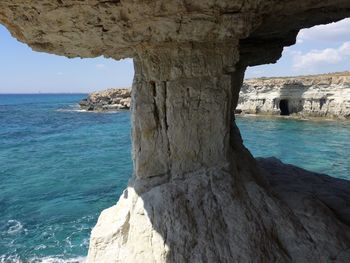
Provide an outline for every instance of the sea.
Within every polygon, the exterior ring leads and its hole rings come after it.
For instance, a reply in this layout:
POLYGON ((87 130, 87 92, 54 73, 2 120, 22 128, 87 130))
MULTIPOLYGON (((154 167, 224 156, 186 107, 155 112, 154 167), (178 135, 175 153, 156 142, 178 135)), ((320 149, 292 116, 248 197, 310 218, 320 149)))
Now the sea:
MULTIPOLYGON (((70 263, 81 262, 87 254, 90 232, 102 210, 115 204, 132 174, 130 127, 130 111, 96 113, 80 111, 77 103, 87 94, 23 94, 9 95, 1 94, 0 99, 0 263, 37 263, 70 263)), ((338 121, 319 121, 297 120, 288 118, 242 117, 238 116, 237 121, 245 144, 256 157, 265 157, 274 156, 285 162, 313 171, 344 179, 350 179, 350 123, 338 121)))

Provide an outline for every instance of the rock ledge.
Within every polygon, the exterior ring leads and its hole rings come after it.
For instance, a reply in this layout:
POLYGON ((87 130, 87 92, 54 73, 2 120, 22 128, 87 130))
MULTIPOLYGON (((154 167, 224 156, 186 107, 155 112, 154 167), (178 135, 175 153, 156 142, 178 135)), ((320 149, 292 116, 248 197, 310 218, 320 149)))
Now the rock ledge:
POLYGON ((102 91, 92 92, 94 93, 89 94, 87 98, 80 101, 79 103, 81 110, 94 111, 111 111, 125 109, 129 109, 131 104, 130 89, 121 89, 115 88, 117 89, 110 89, 102 91))

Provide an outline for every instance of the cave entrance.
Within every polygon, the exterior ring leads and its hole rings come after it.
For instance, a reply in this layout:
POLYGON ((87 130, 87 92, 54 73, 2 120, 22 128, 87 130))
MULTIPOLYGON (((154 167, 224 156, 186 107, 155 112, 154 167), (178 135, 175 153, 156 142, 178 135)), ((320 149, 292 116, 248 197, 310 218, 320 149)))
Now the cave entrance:
POLYGON ((291 115, 290 114, 288 104, 288 100, 284 99, 283 99, 281 100, 280 101, 279 105, 280 111, 280 115, 285 116, 291 115))

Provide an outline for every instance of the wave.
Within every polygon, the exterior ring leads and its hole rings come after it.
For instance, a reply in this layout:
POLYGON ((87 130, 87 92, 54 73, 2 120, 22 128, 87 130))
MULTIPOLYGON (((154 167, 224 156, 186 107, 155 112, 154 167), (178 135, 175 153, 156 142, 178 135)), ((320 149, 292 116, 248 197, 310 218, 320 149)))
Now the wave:
POLYGON ((7 225, 7 234, 12 235, 16 234, 23 231, 23 230, 25 231, 27 230, 23 228, 23 226, 20 221, 14 220, 8 220, 7 225))
POLYGON ((4 255, 0 256, 0 263, 25 263, 23 262, 30 263, 82 263, 87 258, 85 257, 78 257, 68 258, 64 258, 57 256, 36 257, 31 258, 24 261, 17 256, 9 256, 4 255))
POLYGON ((126 110, 116 110, 100 111, 91 111, 80 109, 65 108, 61 108, 54 111, 59 112, 79 112, 95 114, 111 114, 123 112, 126 110))
POLYGON ((73 104, 67 105, 61 108, 56 109, 55 111, 58 112, 80 112, 87 113, 102 114, 100 113, 107 114, 123 112, 125 111, 125 109, 121 109, 117 110, 118 109, 102 111, 94 110, 89 110, 81 109, 79 105, 79 104, 74 103, 76 104, 73 104))
POLYGON ((79 109, 61 108, 54 111, 61 112, 93 112, 91 111, 90 111, 79 109))
POLYGON ((75 103, 73 104, 65 105, 64 107, 57 109, 54 111, 61 112, 88 112, 85 110, 80 109, 80 108, 79 104, 75 103))

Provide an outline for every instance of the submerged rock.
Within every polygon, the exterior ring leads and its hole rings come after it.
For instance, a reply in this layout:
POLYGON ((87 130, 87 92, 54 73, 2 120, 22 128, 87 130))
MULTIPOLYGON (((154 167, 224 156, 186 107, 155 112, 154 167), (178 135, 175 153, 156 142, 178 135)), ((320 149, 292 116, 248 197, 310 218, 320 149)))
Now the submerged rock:
POLYGON ((309 76, 291 77, 262 78, 246 80, 243 85, 240 94, 239 102, 237 108, 241 113, 275 115, 288 115, 314 117, 331 117, 343 119, 350 119, 350 72, 337 73, 309 76))
POLYGON ((130 89, 109 89, 107 90, 94 92, 88 95, 88 97, 79 102, 80 107, 82 110, 93 111, 111 111, 125 109, 129 109, 131 104, 130 89))

